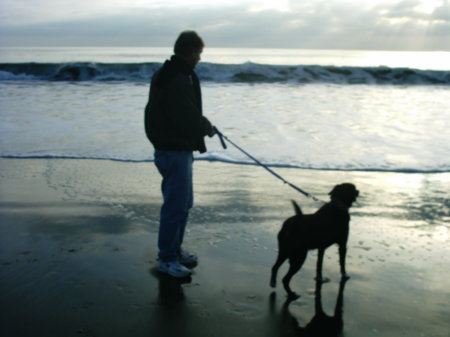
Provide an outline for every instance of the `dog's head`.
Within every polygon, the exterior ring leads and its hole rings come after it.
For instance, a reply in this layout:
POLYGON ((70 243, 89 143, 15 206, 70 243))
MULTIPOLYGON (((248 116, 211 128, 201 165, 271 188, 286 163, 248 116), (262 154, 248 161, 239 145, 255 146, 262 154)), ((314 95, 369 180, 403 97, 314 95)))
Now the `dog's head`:
POLYGON ((329 192, 330 197, 332 201, 338 201, 342 203, 348 207, 351 207, 352 203, 355 201, 359 194, 359 192, 356 188, 354 184, 348 183, 341 183, 343 184, 336 185, 331 192, 329 192))

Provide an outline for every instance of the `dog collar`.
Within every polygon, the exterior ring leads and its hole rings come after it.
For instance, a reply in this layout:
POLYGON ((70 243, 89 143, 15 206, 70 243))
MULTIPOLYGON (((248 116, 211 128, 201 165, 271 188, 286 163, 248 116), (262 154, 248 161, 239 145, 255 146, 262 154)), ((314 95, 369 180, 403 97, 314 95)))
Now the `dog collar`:
POLYGON ((342 202, 343 201, 337 200, 333 200, 329 203, 332 205, 338 208, 339 209, 343 210, 347 212, 348 212, 348 211, 350 207, 349 207, 342 202))

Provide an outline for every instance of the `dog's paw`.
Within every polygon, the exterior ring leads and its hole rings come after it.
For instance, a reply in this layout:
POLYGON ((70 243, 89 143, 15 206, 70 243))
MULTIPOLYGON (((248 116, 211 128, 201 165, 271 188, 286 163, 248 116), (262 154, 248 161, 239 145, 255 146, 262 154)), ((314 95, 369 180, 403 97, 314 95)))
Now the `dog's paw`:
POLYGON ((317 277, 315 279, 316 282, 325 283, 331 282, 330 281, 330 279, 329 278, 317 277))
POLYGON ((350 277, 347 273, 343 273, 345 274, 342 274, 341 279, 344 280, 349 280, 350 278, 350 277))
POLYGON ((287 294, 287 301, 289 301, 290 302, 295 300, 301 297, 301 296, 294 292, 291 292, 287 294))
POLYGON ((277 278, 272 276, 270 279, 270 287, 272 288, 276 288, 277 286, 277 278))

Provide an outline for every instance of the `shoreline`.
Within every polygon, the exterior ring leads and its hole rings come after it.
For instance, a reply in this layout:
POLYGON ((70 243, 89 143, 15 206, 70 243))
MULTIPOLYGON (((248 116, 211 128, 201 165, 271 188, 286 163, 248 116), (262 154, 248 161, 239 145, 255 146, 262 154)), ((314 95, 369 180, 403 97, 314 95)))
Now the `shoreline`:
MULTIPOLYGON (((194 165, 195 204, 188 227, 186 246, 200 256, 190 282, 184 284, 162 277, 155 271, 158 216, 161 199, 159 187, 160 178, 153 164, 64 159, 0 159, 1 297, 2 325, 5 336, 124 336, 295 336, 292 316, 303 327, 314 317, 314 285, 315 252, 310 253, 302 269, 293 279, 291 285, 302 297, 284 309, 285 295, 280 285, 275 291, 269 287, 270 268, 276 258, 276 235, 284 219, 293 214, 289 199, 297 199, 305 213, 313 212, 319 205, 284 185, 261 168, 198 160, 194 165)), ((334 184, 347 181, 355 183, 362 195, 350 212, 352 216, 347 266, 350 277, 343 292, 344 336, 446 336, 449 330, 448 316, 450 299, 448 266, 450 261, 449 208, 450 173, 415 173, 326 171, 284 168, 276 168, 286 179, 325 201, 334 184)), ((336 247, 331 247, 325 252, 324 273, 332 282, 323 285, 321 293, 324 310, 329 316, 333 313, 339 289, 339 272, 336 247)), ((280 271, 279 278, 286 272, 286 265, 280 271)))
MULTIPOLYGON (((397 168, 388 169, 369 167, 365 168, 344 168, 310 167, 293 164, 261 163, 271 169, 290 169, 299 170, 320 171, 341 172, 358 173, 356 172, 367 173, 388 173, 411 174, 446 174, 450 173, 450 169, 431 169, 397 168)), ((74 156, 53 156, 49 155, 40 156, 26 155, 22 156, 18 155, 6 155, 0 156, 0 160, 4 159, 25 160, 74 160, 107 161, 120 163, 143 164, 154 163, 154 159, 129 159, 92 157, 74 156)), ((230 159, 220 158, 214 155, 211 157, 201 155, 201 157, 195 157, 194 162, 202 162, 224 164, 228 165, 249 166, 263 168, 262 165, 251 160, 247 161, 242 161, 230 159)))

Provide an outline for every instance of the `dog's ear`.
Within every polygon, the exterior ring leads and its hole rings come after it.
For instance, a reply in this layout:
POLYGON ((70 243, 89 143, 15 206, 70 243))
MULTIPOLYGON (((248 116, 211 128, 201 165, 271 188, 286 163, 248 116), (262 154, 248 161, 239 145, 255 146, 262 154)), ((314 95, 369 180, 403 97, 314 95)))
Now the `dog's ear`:
POLYGON ((343 184, 337 184, 339 185, 335 185, 333 189, 327 194, 329 194, 331 198, 336 197, 343 192, 342 191, 343 184))
POLYGON ((336 192, 336 190, 338 186, 337 184, 335 187, 334 185, 334 188, 327 194, 330 195, 332 197, 336 192))

